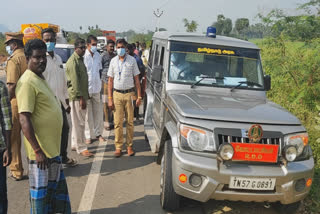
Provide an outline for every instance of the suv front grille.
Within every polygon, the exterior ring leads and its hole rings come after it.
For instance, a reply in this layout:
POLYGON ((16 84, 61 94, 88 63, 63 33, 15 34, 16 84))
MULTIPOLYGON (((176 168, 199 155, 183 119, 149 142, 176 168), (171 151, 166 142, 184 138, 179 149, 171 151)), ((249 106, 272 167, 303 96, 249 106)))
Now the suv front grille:
MULTIPOLYGON (((248 137, 242 137, 241 130, 237 129, 226 129, 218 128, 214 130, 216 139, 218 142, 219 146, 223 144, 224 143, 233 143, 231 142, 238 143, 250 143, 248 137)), ((284 144, 283 141, 283 136, 281 132, 273 132, 268 131, 264 132, 263 137, 260 141, 259 144, 279 145, 279 154, 282 149, 284 144)))

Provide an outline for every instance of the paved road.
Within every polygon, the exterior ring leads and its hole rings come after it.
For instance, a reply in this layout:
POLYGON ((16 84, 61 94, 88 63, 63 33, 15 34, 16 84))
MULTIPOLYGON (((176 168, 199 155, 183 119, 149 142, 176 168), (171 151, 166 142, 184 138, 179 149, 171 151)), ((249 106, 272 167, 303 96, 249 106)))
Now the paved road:
MULTIPOLYGON (((106 143, 102 143, 94 142, 89 148, 96 153, 95 158, 83 158, 76 155, 74 151, 69 154, 80 162, 76 168, 68 168, 64 170, 67 177, 73 213, 112 214, 120 214, 124 213, 137 214, 161 214, 166 213, 161 209, 159 201, 160 181, 159 182, 160 167, 154 162, 156 155, 150 152, 150 146, 144 141, 143 125, 137 125, 135 132, 134 144, 137 152, 136 157, 129 157, 126 155, 118 159, 113 158, 114 144, 114 132, 104 132, 104 136, 108 139, 106 143)), ((226 213, 230 214, 239 213, 249 214, 253 213, 272 214, 276 213, 271 209, 264 209, 263 204, 236 202, 220 202, 212 200, 206 203, 201 203, 190 200, 184 199, 182 208, 174 214, 219 214, 226 213)), ((9 214, 24 213, 28 213, 29 209, 28 192, 28 180, 15 182, 8 178, 9 210, 9 214)), ((25 161, 23 166, 27 167, 25 161)))
MULTIPOLYGON (((126 155, 118 159, 113 158, 114 146, 114 133, 105 131, 103 134, 107 141, 103 143, 94 142, 89 148, 95 153, 95 158, 86 158, 80 157, 74 152, 69 151, 70 156, 78 160, 79 164, 77 167, 65 169, 70 195, 72 209, 73 213, 86 214, 84 213, 101 214, 165 214, 166 212, 161 209, 159 200, 160 184, 160 167, 155 162, 156 154, 150 153, 150 148, 144 139, 143 125, 136 123, 134 143, 135 148, 137 152, 135 157, 129 157, 126 155)), ((264 208, 263 204, 257 203, 251 203, 220 201, 216 201, 212 200, 206 203, 202 203, 186 199, 182 200, 182 208, 173 214, 220 214, 224 213, 231 214, 274 214, 276 213, 272 208, 268 209, 264 208)), ((9 214, 20 214, 29 213, 28 180, 16 182, 8 178, 8 188, 9 214)), ((5 81, 5 74, 1 70, 0 75, 0 80, 5 81)), ((25 169, 27 169, 26 160, 23 147, 23 159, 25 169)))

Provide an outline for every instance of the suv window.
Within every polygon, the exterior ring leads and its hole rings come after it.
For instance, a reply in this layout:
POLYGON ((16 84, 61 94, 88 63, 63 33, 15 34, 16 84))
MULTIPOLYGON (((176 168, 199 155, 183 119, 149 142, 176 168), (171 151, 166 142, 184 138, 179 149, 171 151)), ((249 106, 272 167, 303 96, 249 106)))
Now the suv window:
POLYGON ((160 56, 159 46, 157 45, 156 44, 155 57, 153 65, 158 65, 159 61, 159 54, 160 56))
POLYGON ((55 48, 55 51, 54 52, 61 57, 61 58, 64 64, 65 63, 66 63, 71 55, 73 54, 74 50, 73 48, 55 48))
POLYGON ((263 89, 263 72, 260 60, 259 50, 230 47, 225 47, 210 45, 202 45, 189 43, 173 42, 171 46, 170 55, 169 82, 181 83, 184 84, 192 84, 200 80, 199 85, 207 85, 218 87, 233 87, 239 84, 239 82, 248 81, 253 82, 258 84, 242 84, 240 88, 246 88, 263 89), (205 79, 201 80, 203 76, 207 76, 205 79), (262 87, 256 86, 258 85, 262 86, 262 87))
POLYGON ((164 47, 161 47, 161 52, 160 59, 160 63, 158 63, 162 66, 163 66, 164 52, 165 48, 164 50, 164 47))

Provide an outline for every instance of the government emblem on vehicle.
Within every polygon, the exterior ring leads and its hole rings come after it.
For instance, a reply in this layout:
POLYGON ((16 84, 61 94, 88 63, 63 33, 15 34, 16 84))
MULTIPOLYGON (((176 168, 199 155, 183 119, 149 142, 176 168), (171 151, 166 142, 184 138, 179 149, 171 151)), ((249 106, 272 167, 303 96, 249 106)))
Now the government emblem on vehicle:
POLYGON ((252 125, 249 130, 248 133, 249 142, 252 143, 259 143, 262 138, 263 134, 263 130, 261 126, 257 124, 253 125, 252 125))

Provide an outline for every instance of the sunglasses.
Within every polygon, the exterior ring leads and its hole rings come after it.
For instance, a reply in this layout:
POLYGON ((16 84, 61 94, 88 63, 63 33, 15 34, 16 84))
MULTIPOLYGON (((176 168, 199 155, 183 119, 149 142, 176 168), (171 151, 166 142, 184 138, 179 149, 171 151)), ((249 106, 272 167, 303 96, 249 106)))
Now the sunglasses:
POLYGON ((80 47, 76 47, 83 50, 84 49, 86 49, 86 46, 82 46, 80 47))

